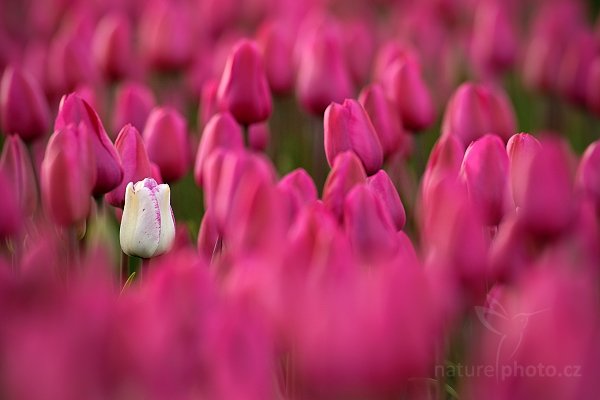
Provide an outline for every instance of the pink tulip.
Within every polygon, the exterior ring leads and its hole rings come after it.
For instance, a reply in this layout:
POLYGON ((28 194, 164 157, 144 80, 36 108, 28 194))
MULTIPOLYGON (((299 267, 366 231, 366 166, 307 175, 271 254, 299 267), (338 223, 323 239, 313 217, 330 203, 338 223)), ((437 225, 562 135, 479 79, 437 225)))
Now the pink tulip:
POLYGON ((464 152, 462 148, 462 143, 454 136, 441 137, 435 144, 430 154, 421 183, 421 196, 423 201, 423 205, 427 208, 427 198, 430 192, 441 182, 447 179, 453 180, 457 178, 460 170, 462 161, 464 156, 464 152))
POLYGON ((110 80, 118 80, 128 75, 132 70, 132 52, 131 37, 132 35, 130 23, 126 16, 117 13, 107 15, 98 23, 93 40, 93 53, 95 61, 101 71, 110 80))
POLYGON ((0 168, 0 238, 7 238, 17 233, 22 229, 23 217, 21 209, 17 195, 14 191, 12 182, 0 168))
POLYGON ((270 87, 274 94, 280 95, 288 93, 293 89, 295 74, 293 62, 293 48, 295 36, 289 25, 284 21, 274 21, 266 21, 259 29, 257 35, 257 41, 263 55, 266 76, 270 87))
POLYGON ((600 115, 600 56, 598 56, 593 59, 589 68, 589 73, 587 79, 587 92, 586 94, 587 98, 586 100, 588 109, 595 115, 600 115))
POLYGON ((572 37, 563 56, 560 67, 558 79, 558 88, 561 94, 575 104, 582 106, 586 104, 591 67, 594 59, 600 55, 600 46, 591 32, 584 31, 572 37))
POLYGON ((523 203, 527 188, 522 176, 524 170, 526 170, 541 147, 539 141, 534 137, 525 133, 521 133, 512 136, 509 140, 506 147, 510 165, 510 179, 512 195, 515 206, 520 207, 523 203))
POLYGON ((371 64, 374 57, 376 47, 375 38, 375 28, 368 18, 356 18, 346 22, 343 26, 344 33, 343 37, 344 43, 344 51, 348 68, 353 81, 358 85, 364 84, 368 77, 371 69, 371 64))
POLYGON ((201 92, 200 106, 199 111, 199 126, 204 128, 213 115, 217 113, 219 108, 218 106, 217 93, 219 82, 215 80, 208 80, 203 84, 201 92))
POLYGON ((91 204, 91 198, 96 179, 95 156, 93 149, 92 139, 81 122, 79 128, 72 124, 66 125, 52 135, 46 149, 45 157, 42 163, 40 181, 43 206, 48 216, 59 225, 68 226, 83 222, 87 218, 91 204))
POLYGON ((355 153, 347 151, 338 155, 335 159, 331 170, 324 185, 322 198, 326 208, 336 217, 341 221, 343 217, 343 206, 347 193, 357 184, 366 182, 367 178, 364 168, 360 160, 355 153))
POLYGON ((240 124, 247 125, 266 120, 272 112, 272 101, 264 69, 263 61, 256 44, 248 40, 241 40, 231 51, 218 88, 217 97, 221 110, 230 112, 240 124))
POLYGON ((267 149, 269 142, 270 135, 270 131, 268 123, 264 122, 250 125, 248 129, 248 142, 249 148, 255 151, 259 152, 263 152, 267 149))
POLYGON ((197 245, 198 251, 207 261, 211 261, 214 255, 220 251, 218 247, 219 234, 215 220, 210 210, 206 210, 201 222, 198 234, 197 245))
POLYGON ((317 201, 318 197, 317 189, 313 180, 309 174, 304 169, 299 168, 282 177, 277 186, 279 190, 289 197, 290 205, 290 220, 293 220, 298 214, 303 207, 312 204, 317 201))
POLYGON ((381 168, 383 161, 383 156, 381 146, 374 128, 365 110, 356 100, 346 99, 343 104, 332 103, 325 111, 324 122, 325 151, 329 165, 332 166, 337 155, 345 151, 350 150, 356 153, 361 160, 368 174, 372 174, 381 168))
POLYGON ((374 175, 368 178, 368 186, 375 196, 380 200, 384 210, 388 215, 394 226, 397 231, 401 231, 406 222, 406 214, 398 192, 388 174, 384 170, 380 170, 374 175))
POLYGON ((144 129, 146 122, 151 110, 155 107, 156 103, 153 93, 144 85, 132 82, 128 82, 119 86, 115 95, 115 103, 113 111, 113 122, 112 126, 114 132, 119 132, 125 125, 130 124, 140 132, 144 129))
POLYGON ((65 96, 61 99, 59 110, 54 126, 56 131, 62 130, 67 126, 72 124, 76 128, 83 129, 82 133, 89 136, 94 154, 96 177, 93 193, 95 196, 102 195, 110 191, 119 185, 123 178, 123 170, 121 165, 121 161, 100 120, 97 114, 87 102, 75 94, 70 94, 65 96))
POLYGON ((12 135, 6 139, 0 159, 0 169, 10 181, 15 192, 16 196, 25 216, 32 216, 37 209, 38 195, 36 177, 30 157, 25 144, 18 135, 12 135))
POLYGON ((4 71, 0 85, 0 113, 1 127, 4 134, 17 134, 21 136, 23 140, 30 141, 45 136, 49 128, 49 108, 41 90, 36 81, 26 73, 20 71, 12 67, 7 67, 4 71))
POLYGON ((504 215, 507 196, 509 173, 508 157, 502 140, 497 135, 487 134, 470 144, 467 149, 462 163, 461 174, 462 178, 466 183, 470 198, 475 209, 480 212, 485 223, 493 226, 498 225, 504 215))
POLYGON ((367 113, 374 127, 382 147, 384 158, 386 158, 398 151, 404 142, 403 137, 405 133, 403 129, 402 123, 394 109, 392 104, 385 95, 383 88, 380 84, 373 84, 364 88, 359 95, 359 101, 367 113))
POLYGON ((215 149, 220 148, 235 150, 242 150, 244 147, 243 133, 241 128, 230 113, 226 112, 217 114, 210 119, 206 125, 203 131, 197 153, 194 170, 194 177, 195 181, 198 186, 203 186, 203 168, 206 161, 210 155, 215 149))
POLYGON ((153 176, 151 165, 148 157, 142 137, 134 126, 127 123, 120 132, 115 143, 115 147, 120 157, 124 173, 121 183, 111 191, 106 194, 106 200, 115 207, 123 208, 125 199, 125 189, 129 182, 137 182, 153 176))
POLYGON ((577 173, 577 187, 596 205, 596 209, 600 211, 600 141, 595 141, 588 146, 580 161, 577 173))
POLYGON ((148 155, 150 160, 158 165, 162 177, 167 182, 177 181, 185 175, 189 166, 189 142, 186 122, 182 115, 174 109, 169 107, 156 107, 151 112, 146 123, 143 133, 143 137, 145 142, 148 155))

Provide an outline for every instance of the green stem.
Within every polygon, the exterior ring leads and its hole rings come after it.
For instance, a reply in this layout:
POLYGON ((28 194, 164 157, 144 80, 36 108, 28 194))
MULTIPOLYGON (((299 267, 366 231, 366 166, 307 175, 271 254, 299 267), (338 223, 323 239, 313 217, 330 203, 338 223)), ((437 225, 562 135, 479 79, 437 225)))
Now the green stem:
POLYGON ((119 267, 119 278, 118 276, 120 288, 121 287, 122 287, 124 283, 125 282, 126 282, 130 274, 129 265, 129 257, 126 253, 122 252, 119 267))

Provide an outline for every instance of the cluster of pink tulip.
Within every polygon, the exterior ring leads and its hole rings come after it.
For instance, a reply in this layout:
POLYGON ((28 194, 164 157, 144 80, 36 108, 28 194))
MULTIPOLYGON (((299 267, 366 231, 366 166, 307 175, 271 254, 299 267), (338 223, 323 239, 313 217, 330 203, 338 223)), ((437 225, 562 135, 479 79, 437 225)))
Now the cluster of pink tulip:
POLYGON ((577 0, 426 0, 417 2, 385 0, 232 0, 20 1, 0 0, 0 242, 0 399, 220 399, 224 400, 311 399, 594 399, 600 394, 600 143, 591 125, 580 156, 570 148, 573 115, 590 122, 600 111, 600 30, 589 26, 584 2, 577 0), (533 116, 541 132, 520 134, 517 114, 534 113, 539 103, 548 106, 545 119, 533 116), (180 206, 184 197, 196 198, 191 209, 180 206), (532 104, 514 99, 526 89, 532 104), (186 219, 192 213, 200 225, 186 219))

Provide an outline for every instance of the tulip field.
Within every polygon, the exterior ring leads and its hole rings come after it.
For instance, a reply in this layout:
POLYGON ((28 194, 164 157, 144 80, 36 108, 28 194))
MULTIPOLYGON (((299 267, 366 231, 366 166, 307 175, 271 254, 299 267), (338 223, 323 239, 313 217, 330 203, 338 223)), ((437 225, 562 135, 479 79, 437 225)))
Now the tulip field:
POLYGON ((480 400, 591 400, 600 399, 600 1, 575 0, 0 0, 0 400, 480 400))

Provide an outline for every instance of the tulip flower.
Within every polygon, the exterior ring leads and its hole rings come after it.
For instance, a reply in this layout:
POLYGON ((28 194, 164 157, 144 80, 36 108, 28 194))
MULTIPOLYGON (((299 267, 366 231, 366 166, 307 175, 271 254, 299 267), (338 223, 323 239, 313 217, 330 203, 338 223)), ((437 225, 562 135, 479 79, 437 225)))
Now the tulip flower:
POLYGON ((46 212, 58 225, 69 226, 85 221, 90 210, 92 193, 95 186, 96 178, 95 157, 93 149, 92 140, 81 123, 79 128, 72 124, 67 125, 53 134, 47 146, 41 169, 40 183, 41 187, 42 201, 46 212))
POLYGON ((25 144, 18 135, 12 135, 6 139, 0 160, 0 170, 4 172, 7 178, 11 181, 14 190, 23 210, 23 214, 27 216, 32 216, 37 207, 38 197, 37 183, 35 174, 31 160, 25 144))
POLYGON ((149 258, 157 256, 170 250, 175 238, 175 223, 170 204, 170 187, 166 184, 158 185, 154 179, 146 178, 135 183, 129 182, 126 189, 124 209, 120 229, 120 242, 123 252, 128 255, 144 258, 149 258))
POLYGON ((535 137, 525 133, 521 133, 512 136, 509 140, 506 147, 510 166, 510 177, 512 196, 515 206, 519 207, 523 204, 526 188, 526 184, 522 177, 523 171, 527 169, 536 153, 540 150, 541 146, 539 142, 535 137))
POLYGON ((216 114, 219 108, 218 105, 217 92, 219 84, 218 80, 209 80, 202 85, 201 94, 200 105, 198 115, 199 127, 203 128, 208 123, 212 116, 216 114))
POLYGON ((329 210, 341 221, 343 216, 343 206, 347 193, 357 184, 366 182, 367 178, 364 168, 358 157, 353 152, 347 151, 338 155, 335 159, 331 170, 324 185, 322 198, 326 208, 329 210))
POLYGON ((125 200, 126 185, 130 182, 137 182, 149 176, 154 177, 151 164, 147 154, 143 140, 137 129, 133 126, 129 124, 123 127, 119 134, 115 143, 115 147, 120 157, 122 163, 124 174, 122 181, 116 188, 106 194, 106 200, 115 207, 123 208, 125 200))
POLYGON ((138 131, 142 132, 145 126, 148 116, 153 108, 155 107, 156 103, 153 93, 144 85, 132 82, 129 82, 119 86, 115 95, 115 103, 113 111, 113 128, 114 132, 118 132, 127 124, 133 125, 138 131))
POLYGON ((345 151, 350 150, 356 153, 361 160, 364 166, 366 171, 369 175, 374 173, 381 168, 383 161, 383 157, 382 148, 372 123, 364 109, 357 100, 350 99, 346 99, 343 104, 332 103, 325 111, 324 120, 324 129, 325 151, 329 165, 332 166, 337 155, 345 151))
POLYGON ((573 36, 570 40, 561 62, 558 80, 558 88, 561 94, 574 104, 581 106, 585 106, 588 96, 589 79, 594 58, 599 54, 597 39, 592 32, 584 31, 573 36))
POLYGON ((584 153, 580 162, 577 174, 577 185, 583 193, 593 201, 598 211, 600 211, 600 141, 595 141, 589 145, 584 153))
POLYGON ((368 78, 376 47, 375 32, 375 28, 373 22, 368 18, 355 18, 345 23, 342 28, 344 32, 343 38, 344 42, 344 51, 348 68, 353 81, 358 85, 362 85, 368 78))
POLYGON ((156 107, 150 114, 143 132, 143 137, 145 142, 148 155, 151 161, 155 163, 159 166, 161 175, 167 182, 172 182, 178 180, 186 174, 189 164, 189 144, 186 121, 181 114, 174 109, 169 107, 156 107))
POLYGON ((234 150, 242 150, 244 147, 243 133, 241 128, 230 113, 226 112, 217 114, 212 117, 204 129, 201 137, 197 152, 194 170, 194 178, 197 185, 202 187, 203 183, 203 166, 210 155, 216 148, 220 148, 234 150))
POLYGON ((266 76, 271 90, 276 94, 285 94, 289 92, 293 89, 294 81, 293 48, 295 37, 293 32, 285 21, 270 21, 263 24, 259 29, 257 35, 257 41, 263 55, 266 76))
POLYGON ((5 176, 4 172, 0 168, 0 238, 7 238, 19 232, 22 227, 22 216, 21 208, 19 204, 19 200, 14 192, 11 180, 5 176))
POLYGON ((502 140, 497 135, 487 134, 474 142, 468 147, 463 160, 461 171, 461 175, 466 183, 470 198, 475 208, 481 213, 484 220, 488 225, 498 225, 504 214, 507 194, 509 175, 508 171, 509 165, 508 157, 502 140))
POLYGON ((40 88, 35 80, 26 73, 19 70, 13 67, 7 67, 4 71, 0 85, 0 113, 1 129, 4 134, 19 134, 24 141, 30 141, 45 136, 49 128, 49 118, 50 118, 48 105, 40 88))
POLYGON ((394 225, 395 229, 399 231, 403 228, 406 222, 406 214, 398 192, 388 174, 384 170, 380 170, 374 175, 368 178, 368 187, 381 202, 384 210, 389 216, 394 225))
POLYGON ((100 119, 97 114, 90 105, 76 94, 70 94, 63 97, 60 102, 58 114, 55 121, 55 130, 60 130, 71 124, 80 129, 84 129, 82 133, 88 135, 90 138, 95 157, 96 180, 93 192, 95 196, 102 195, 110 191, 119 185, 123 178, 123 171, 120 159, 102 124, 100 119))
POLYGON ((266 120, 272 112, 272 101, 264 69, 262 58, 255 43, 248 40, 242 40, 236 44, 229 56, 217 91, 217 97, 221 110, 230 112, 240 124, 248 125, 266 120))
POLYGON ((108 79, 117 80, 126 76, 131 72, 131 65, 133 65, 131 57, 132 52, 131 39, 131 28, 130 23, 126 16, 119 14, 109 14, 102 19, 97 26, 93 41, 93 53, 96 63, 102 72, 108 79))

